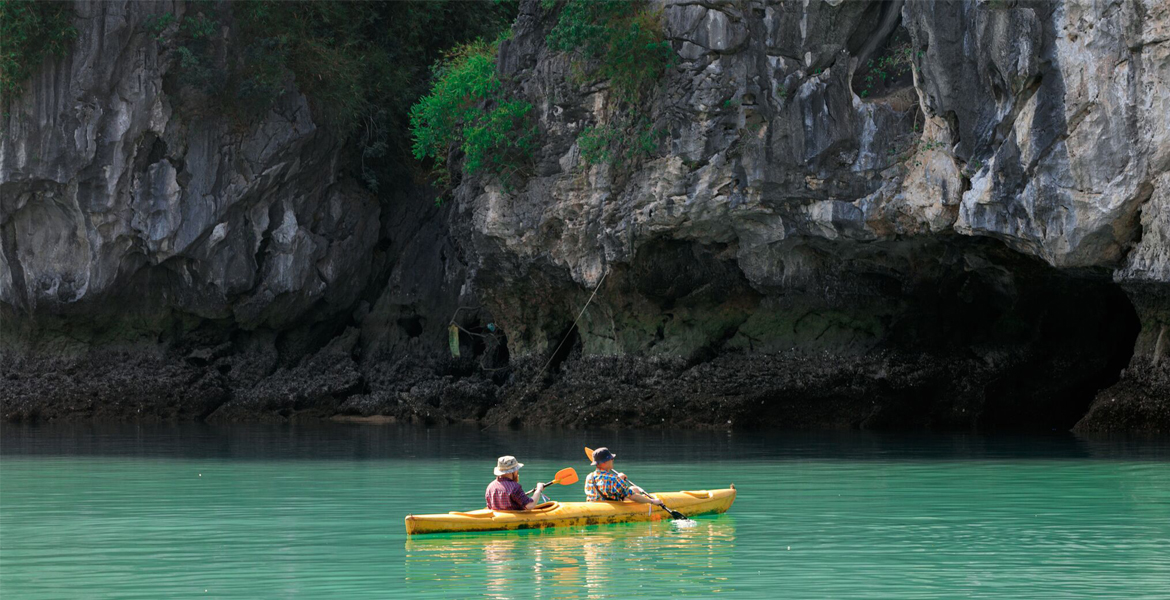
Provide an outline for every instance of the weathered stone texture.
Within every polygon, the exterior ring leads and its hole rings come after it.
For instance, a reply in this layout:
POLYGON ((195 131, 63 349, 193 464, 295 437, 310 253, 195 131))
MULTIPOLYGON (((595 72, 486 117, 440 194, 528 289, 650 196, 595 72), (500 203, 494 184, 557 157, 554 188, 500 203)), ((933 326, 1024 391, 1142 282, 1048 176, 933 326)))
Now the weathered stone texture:
POLYGON ((143 25, 145 19, 173 11, 181 17, 185 3, 123 2, 85 2, 77 4, 79 40, 66 59, 47 62, 20 97, 12 98, 6 108, 0 144, 0 248, 0 302, 17 309, 7 320, 89 304, 89 312, 118 312, 108 301, 122 286, 139 284, 138 295, 150 298, 156 311, 178 310, 207 318, 230 319, 242 328, 283 327, 303 317, 318 302, 339 310, 351 305, 370 274, 368 254, 378 239, 379 206, 371 195, 339 174, 340 145, 313 123, 305 97, 291 91, 257 121, 242 125, 227 115, 180 113, 174 91, 164 89, 167 73, 177 67, 143 25))
MULTIPOLYGON (((916 317, 923 328, 938 328, 909 297, 918 285, 944 288, 947 276, 923 267, 958 250, 965 268, 999 285, 1007 303, 1024 302, 1019 268, 956 239, 993 238, 1084 283, 1140 279, 1150 285, 1125 287, 1144 325, 1136 346, 1142 355, 1155 350, 1147 331, 1159 331, 1166 299, 1164 192, 1170 142, 1167 36, 1170 15, 1163 3, 1009 2, 665 2, 661 3, 664 27, 681 60, 641 109, 664 134, 657 154, 635 164, 585 165, 574 141, 584 127, 614 125, 625 108, 604 83, 569 86, 571 62, 542 45, 552 19, 533 4, 525 4, 513 39, 501 49, 501 72, 537 107, 544 144, 535 177, 519 188, 484 179, 468 179, 458 192, 461 221, 476 250, 475 280, 490 292, 492 312, 509 330, 513 353, 546 352, 557 342, 591 289, 608 276, 580 329, 582 354, 702 355, 709 350, 830 347, 845 356, 878 348, 912 349, 900 328, 916 317), (891 84, 861 93, 868 61, 890 56, 896 40, 907 40, 911 77, 890 76, 891 84), (666 298, 644 290, 645 261, 676 278, 695 272, 712 279, 666 298), (539 271, 542 308, 518 305, 535 294, 529 279, 539 271), (706 254, 709 259, 665 259, 663 245, 673 254, 706 254), (805 323, 820 323, 811 336, 799 332, 805 323)), ((1004 338, 999 350, 1035 352, 1004 338)), ((1116 372, 1100 364, 1102 381, 1116 380, 1116 372)), ((1070 315, 1069 328, 1096 327, 1070 315)))

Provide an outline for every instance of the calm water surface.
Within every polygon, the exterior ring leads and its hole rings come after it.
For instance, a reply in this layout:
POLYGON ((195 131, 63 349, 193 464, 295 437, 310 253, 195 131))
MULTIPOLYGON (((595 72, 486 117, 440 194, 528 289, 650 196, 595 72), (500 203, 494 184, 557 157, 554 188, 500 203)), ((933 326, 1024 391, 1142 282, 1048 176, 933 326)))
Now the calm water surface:
MULTIPOLYGON (((772 597, 781 598, 1166 598, 1170 596, 1170 444, 1165 440, 1091 441, 1062 436, 1014 437, 709 433, 543 434, 339 425, 306 427, 1 427, 0 432, 0 597, 5 599, 92 598, 460 598, 772 597), (569 465, 586 474, 581 446, 608 445, 619 454, 618 466, 649 490, 707 489, 735 483, 741 494, 728 515, 698 518, 698 527, 680 530, 668 522, 470 535, 404 536, 403 515, 480 507, 496 455, 513 453, 525 463, 526 484, 569 465)), ((557 500, 582 500, 580 485, 551 490, 557 500)))

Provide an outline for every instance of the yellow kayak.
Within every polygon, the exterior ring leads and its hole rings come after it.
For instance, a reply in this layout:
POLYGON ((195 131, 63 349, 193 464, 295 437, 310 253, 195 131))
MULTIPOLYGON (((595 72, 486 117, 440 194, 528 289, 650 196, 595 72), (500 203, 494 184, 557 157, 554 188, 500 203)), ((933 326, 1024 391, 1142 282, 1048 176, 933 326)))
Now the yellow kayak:
MULTIPOLYGON (((618 502, 561 502, 553 501, 541 504, 528 511, 496 511, 485 508, 466 512, 453 511, 445 514, 409 515, 405 518, 406 532, 410 534, 465 532, 575 526, 669 519, 670 515, 660 508, 628 501, 618 502)), ((722 513, 727 511, 735 500, 736 491, 733 485, 727 489, 671 492, 654 494, 670 508, 687 516, 722 513)))

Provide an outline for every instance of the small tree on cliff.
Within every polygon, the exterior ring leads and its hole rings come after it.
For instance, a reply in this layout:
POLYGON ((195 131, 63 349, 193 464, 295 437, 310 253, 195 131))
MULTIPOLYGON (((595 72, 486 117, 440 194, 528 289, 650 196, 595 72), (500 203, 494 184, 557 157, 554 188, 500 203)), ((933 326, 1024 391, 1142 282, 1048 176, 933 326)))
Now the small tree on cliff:
POLYGON ((483 171, 510 178, 531 158, 536 136, 530 117, 532 105, 525 101, 507 98, 496 72, 496 56, 499 42, 489 43, 479 40, 454 47, 433 67, 433 82, 430 92, 411 108, 410 115, 413 154, 418 160, 432 159, 441 186, 446 187, 452 183, 447 158, 453 149, 464 154, 463 167, 469 174, 483 171))

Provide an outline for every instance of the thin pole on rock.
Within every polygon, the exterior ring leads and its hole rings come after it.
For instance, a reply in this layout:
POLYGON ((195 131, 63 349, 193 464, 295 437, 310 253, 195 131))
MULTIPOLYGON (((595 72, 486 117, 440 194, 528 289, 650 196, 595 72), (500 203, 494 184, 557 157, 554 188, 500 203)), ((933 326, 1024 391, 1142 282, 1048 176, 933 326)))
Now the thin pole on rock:
MULTIPOLYGON (((585 304, 578 314, 573 323, 553 352, 549 357, 542 367, 528 383, 525 387, 524 392, 530 386, 537 381, 553 360, 574 329, 601 287, 608 275, 608 269, 599 281, 585 304)), ((501 419, 498 419, 486 425, 481 431, 484 431, 496 423, 501 419)))
POLYGON ((579 320, 592 301, 608 274, 608 271, 606 271, 589 298, 579 313, 571 326, 556 348, 534 379, 540 377, 555 357, 569 336, 576 327, 579 320))

